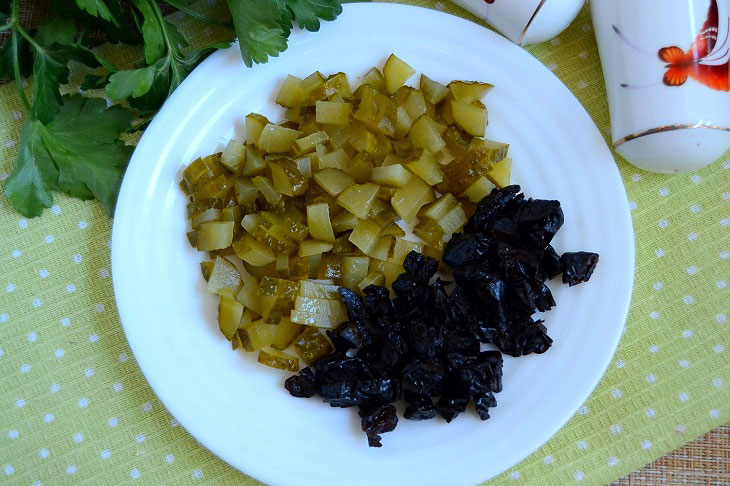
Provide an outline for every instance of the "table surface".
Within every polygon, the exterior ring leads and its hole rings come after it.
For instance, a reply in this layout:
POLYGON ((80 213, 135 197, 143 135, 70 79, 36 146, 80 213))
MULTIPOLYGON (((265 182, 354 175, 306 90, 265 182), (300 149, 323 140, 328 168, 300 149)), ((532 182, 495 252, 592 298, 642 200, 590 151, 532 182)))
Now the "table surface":
MULTIPOLYGON (((0 188, 0 389, 4 398, 0 406, 0 475, 13 484, 97 482, 102 478, 121 482, 139 479, 145 483, 203 481, 255 484, 200 448, 158 402, 136 366, 118 321, 109 276, 109 239, 111 223, 99 205, 57 196, 54 207, 37 220, 27 220, 12 211, 0 188)), ((730 426, 719 427, 730 413, 727 384, 730 380, 727 325, 728 301, 726 285, 729 275, 730 162, 728 157, 693 174, 669 177, 645 173, 617 159, 632 206, 637 239, 637 270, 632 308, 625 335, 612 364, 598 388, 567 426, 532 456, 495 479, 494 483, 538 484, 546 480, 560 485, 576 480, 602 485, 650 461, 654 462, 612 484, 730 484, 730 426), (718 428, 661 458, 656 458, 714 428, 718 428)), ((588 15, 585 9, 571 27, 555 41, 527 48, 573 91, 607 137, 608 118, 599 62, 588 15)), ((0 181, 11 171, 24 114, 8 85, 0 89, 0 181)), ((185 16, 174 16, 173 20, 193 43, 221 34, 203 28, 185 16)), ((402 0, 407 3, 434 8, 479 21, 452 4, 435 0, 402 0)), ((122 64, 135 61, 139 53, 102 46, 102 50, 122 64)), ((34 2, 29 14, 37 15, 43 4, 34 2)), ((205 1, 202 8, 216 8, 214 0, 205 1)), ((72 86, 80 80, 80 73, 73 73, 72 86)))

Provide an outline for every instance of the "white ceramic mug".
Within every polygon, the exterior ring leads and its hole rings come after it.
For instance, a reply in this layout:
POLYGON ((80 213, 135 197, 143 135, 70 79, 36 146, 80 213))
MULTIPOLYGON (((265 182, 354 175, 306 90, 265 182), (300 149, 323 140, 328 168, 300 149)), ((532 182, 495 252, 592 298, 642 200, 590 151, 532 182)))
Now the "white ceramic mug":
POLYGON ((610 111, 613 145, 618 153, 635 165, 649 171, 665 173, 689 172, 709 164, 724 154, 730 147, 730 41, 730 0, 591 0, 591 11, 605 79, 610 111))
POLYGON ((481 18, 508 38, 519 45, 524 45, 546 41, 556 36, 566 28, 578 14, 585 0, 452 0, 457 4, 481 18))

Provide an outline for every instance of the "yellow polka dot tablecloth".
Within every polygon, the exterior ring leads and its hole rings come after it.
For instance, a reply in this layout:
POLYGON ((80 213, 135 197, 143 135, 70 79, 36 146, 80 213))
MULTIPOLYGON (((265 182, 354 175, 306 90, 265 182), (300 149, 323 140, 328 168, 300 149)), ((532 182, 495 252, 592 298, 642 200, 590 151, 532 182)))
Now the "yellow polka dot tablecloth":
MULTIPOLYGON (((195 441, 157 399, 138 368, 119 323, 110 276, 110 239, 112 222, 97 202, 82 202, 56 193, 53 206, 36 219, 26 219, 14 212, 0 188, 0 483, 14 485, 103 484, 259 484, 218 459, 195 441)), ((730 161, 727 157, 693 174, 669 176, 645 173, 617 158, 632 210, 636 239, 636 271, 633 298, 625 333, 614 358, 600 384, 567 425, 531 456, 494 479, 489 484, 604 484, 630 472, 730 419, 730 229, 730 161)), ((587 10, 557 39, 528 49, 571 89, 608 139, 609 119, 600 65, 587 10)), ((4 181, 12 170, 21 126, 26 116, 11 84, 0 88, 0 180, 4 181)), ((172 16, 192 43, 209 33, 184 15, 172 16)), ((409 3, 442 10, 474 20, 468 13, 447 2, 416 0, 409 3)))

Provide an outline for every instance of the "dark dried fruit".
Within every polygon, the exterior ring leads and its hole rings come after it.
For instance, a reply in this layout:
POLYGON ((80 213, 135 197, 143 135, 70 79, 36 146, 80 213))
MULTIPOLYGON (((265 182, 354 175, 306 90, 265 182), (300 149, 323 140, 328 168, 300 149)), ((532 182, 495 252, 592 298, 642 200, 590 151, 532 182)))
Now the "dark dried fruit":
POLYGON ((333 407, 358 406, 369 446, 381 447, 380 434, 393 430, 397 423, 396 408, 391 404, 403 398, 407 405, 403 416, 411 420, 427 420, 439 415, 449 422, 465 411, 472 400, 481 420, 489 419, 489 409, 497 405, 494 395, 502 390, 502 353, 516 357, 547 352, 552 343, 543 322, 532 318, 535 312, 548 310, 556 304, 545 282, 563 272, 563 282, 573 285, 589 279, 598 259, 594 253, 566 253, 561 258, 549 243, 564 221, 558 201, 524 199, 517 185, 495 190, 479 203, 464 232, 454 234, 445 247, 443 261, 453 268, 454 285, 433 276, 438 268, 438 261, 416 252, 408 253, 403 265, 405 270, 391 285, 396 298, 391 300, 388 288, 376 286, 365 287, 362 299, 352 290, 340 289, 342 300, 347 307, 349 321, 328 334, 336 351, 314 363, 314 375, 308 368, 286 381, 287 389, 295 396, 311 396, 315 391, 333 407), (495 345, 500 351, 481 351, 481 344, 495 345))
POLYGON ((382 447, 380 433, 390 432, 397 426, 398 419, 395 407, 392 405, 382 405, 372 409, 361 409, 361 428, 366 433, 368 440, 369 447, 382 447))
POLYGON ((289 377, 285 382, 285 388, 293 397, 310 398, 316 393, 315 382, 315 377, 310 368, 305 367, 296 375, 289 377))
POLYGON ((567 252, 562 255, 560 259, 563 269, 563 283, 567 283, 572 286, 588 281, 598 263, 599 255, 595 253, 583 252, 567 252))

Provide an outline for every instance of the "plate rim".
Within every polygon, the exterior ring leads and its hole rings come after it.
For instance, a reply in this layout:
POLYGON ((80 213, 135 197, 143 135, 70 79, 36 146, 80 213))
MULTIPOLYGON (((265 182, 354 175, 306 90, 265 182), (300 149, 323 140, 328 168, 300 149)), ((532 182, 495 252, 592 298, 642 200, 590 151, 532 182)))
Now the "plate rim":
MULTIPOLYGON (((613 155, 592 118, 583 105, 566 85, 541 62, 528 52, 479 24, 460 17, 424 7, 391 3, 356 3, 343 5, 344 12, 367 10, 375 10, 377 15, 431 16, 465 29, 478 30, 484 35, 491 36, 520 56, 538 64, 537 69, 550 76, 559 84, 559 90, 563 90, 576 101, 576 106, 597 136, 601 139, 601 147, 614 162, 613 175, 623 191, 621 221, 630 242, 629 266, 631 271, 631 277, 624 291, 621 321, 625 330, 632 299, 636 266, 635 257, 636 253, 635 234, 625 187, 613 155)), ((181 409, 155 377, 154 363, 149 357, 135 353, 134 337, 134 325, 130 324, 130 313, 127 305, 122 304, 125 299, 121 289, 125 283, 119 272, 113 271, 124 266, 120 256, 124 251, 115 251, 123 246, 122 232, 124 216, 124 204, 119 204, 116 209, 112 231, 111 263, 114 294, 121 323, 131 350, 142 373, 155 394, 168 411, 177 418, 179 413, 173 413, 181 409)), ((623 332, 618 332, 600 367, 601 372, 592 378, 590 390, 581 395, 579 404, 565 411, 549 435, 534 439, 528 452, 512 463, 485 480, 495 477, 517 464, 525 460, 563 428, 578 408, 594 391, 602 379, 617 349, 623 332)), ((282 475, 270 474, 266 467, 258 466, 253 462, 249 462, 244 470, 235 465, 245 461, 229 461, 226 457, 232 456, 210 443, 203 443, 194 423, 178 419, 191 437, 224 462, 247 475, 270 484, 277 484, 282 475)), ((239 49, 235 41, 230 48, 215 52, 196 67, 160 109, 158 115, 172 110, 178 99, 186 95, 187 86, 192 86, 198 74, 232 49, 239 49)), ((126 172, 119 194, 119 201, 124 201, 125 190, 131 183, 132 167, 136 168, 143 163, 139 151, 135 149, 126 172)), ((144 146, 145 137, 148 133, 153 134, 161 117, 155 116, 136 147, 144 146)), ((293 35, 301 30, 294 29, 293 35)))

